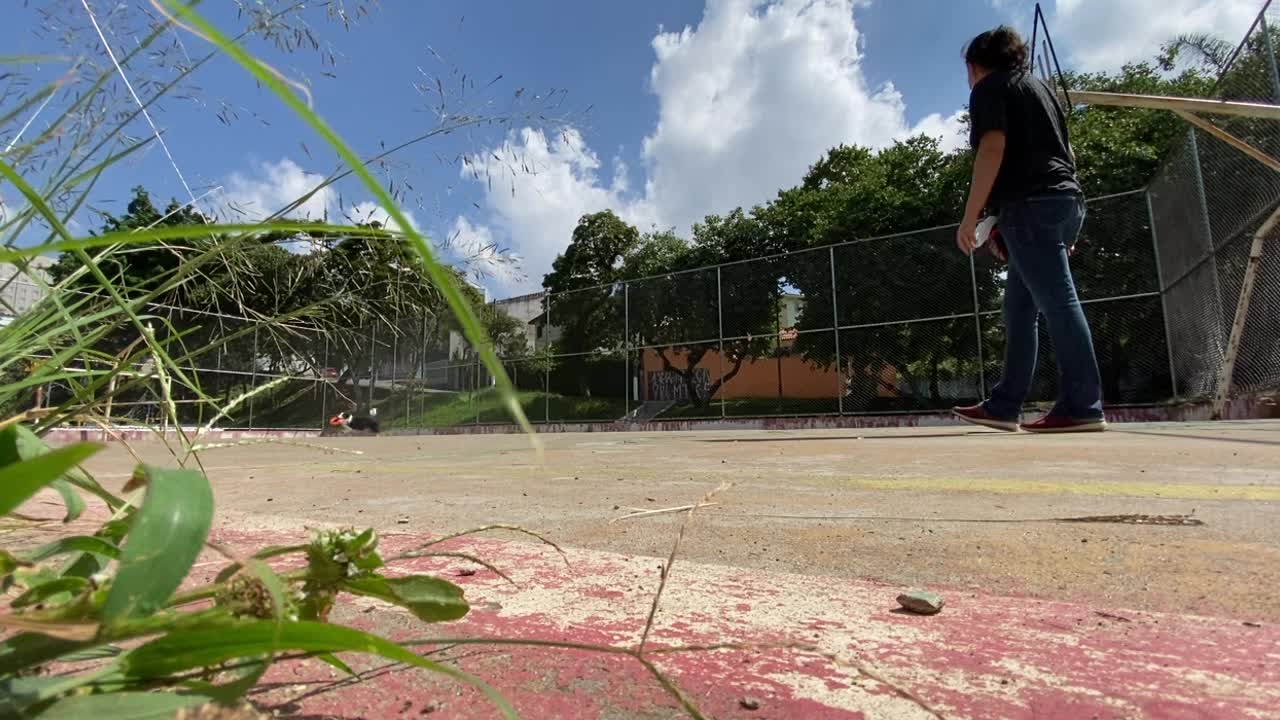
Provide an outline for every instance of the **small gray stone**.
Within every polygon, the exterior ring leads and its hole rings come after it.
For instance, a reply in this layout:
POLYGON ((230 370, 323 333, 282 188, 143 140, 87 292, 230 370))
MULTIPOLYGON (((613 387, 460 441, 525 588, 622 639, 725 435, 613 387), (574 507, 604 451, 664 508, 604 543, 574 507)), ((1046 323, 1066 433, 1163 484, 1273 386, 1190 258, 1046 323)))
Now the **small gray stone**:
POLYGON ((758 710, 761 706, 761 702, 756 698, 748 696, 741 699, 739 703, 742 708, 753 711, 758 710))
POLYGON ((936 614, 942 610, 945 602, 941 596, 935 593, 924 591, 915 591, 901 594, 897 598, 898 603, 905 609, 914 613, 926 615, 936 614))

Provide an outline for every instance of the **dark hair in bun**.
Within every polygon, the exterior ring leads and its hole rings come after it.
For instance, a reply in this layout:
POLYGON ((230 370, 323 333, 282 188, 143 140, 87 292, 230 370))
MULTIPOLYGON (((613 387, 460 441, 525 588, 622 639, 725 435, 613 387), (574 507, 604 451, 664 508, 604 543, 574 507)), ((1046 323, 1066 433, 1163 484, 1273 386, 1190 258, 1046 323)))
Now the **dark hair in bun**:
POLYGON ((1029 66, 1029 54, 1027 46, 1015 29, 1006 25, 1002 25, 996 28, 977 35, 967 46, 964 53, 964 58, 967 63, 991 70, 1026 70, 1029 66))

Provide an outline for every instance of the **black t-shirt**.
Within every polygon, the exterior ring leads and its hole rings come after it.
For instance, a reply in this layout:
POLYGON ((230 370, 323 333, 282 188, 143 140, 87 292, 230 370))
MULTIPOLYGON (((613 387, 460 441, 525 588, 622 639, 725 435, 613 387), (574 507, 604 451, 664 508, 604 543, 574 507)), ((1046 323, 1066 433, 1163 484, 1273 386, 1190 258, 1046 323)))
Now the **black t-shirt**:
POLYGON ((971 144, 976 151, 984 134, 995 129, 1005 131, 1006 143, 1002 163, 987 203, 988 208, 997 211, 1004 204, 1038 194, 1081 193, 1069 147, 1069 138, 1065 113, 1055 94, 1044 81, 1026 71, 993 71, 974 86, 970 96, 971 144))

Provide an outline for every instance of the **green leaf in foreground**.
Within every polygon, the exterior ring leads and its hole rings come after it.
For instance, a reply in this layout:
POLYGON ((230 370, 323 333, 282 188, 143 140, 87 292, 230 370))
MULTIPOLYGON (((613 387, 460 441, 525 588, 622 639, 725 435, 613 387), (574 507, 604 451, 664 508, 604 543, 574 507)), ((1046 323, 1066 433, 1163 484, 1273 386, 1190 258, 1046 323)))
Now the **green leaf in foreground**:
POLYGON ((270 652, 299 651, 320 653, 349 651, 372 654, 458 679, 477 688, 499 709, 504 718, 517 718, 516 713, 509 703, 488 684, 451 666, 428 660, 394 643, 354 629, 317 622, 291 622, 280 625, 272 621, 257 621, 225 628, 174 632, 141 646, 121 658, 121 672, 128 677, 139 679, 161 678, 189 670, 211 666, 239 658, 256 657, 270 652))
POLYGON ((22 555, 22 560, 29 562, 40 562, 59 555, 80 552, 95 554, 110 559, 116 559, 119 555, 119 548, 103 538, 91 536, 73 536, 54 541, 22 555))
MULTIPOLYGON (((101 449, 102 445, 94 443, 77 443, 30 459, 11 462, 0 468, 0 515, 7 515, 45 486, 60 478, 70 470, 101 449)), ((14 431, 16 425, 2 431, 7 434, 14 431)))
POLYGON ((0 644, 0 676, 7 675, 43 662, 47 662, 64 654, 84 648, 84 642, 59 638, 32 632, 24 632, 9 636, 0 644))
POLYGON ((145 615, 163 607, 171 595, 180 585, 202 550, 211 525, 213 513, 213 496, 207 478, 199 472, 191 470, 160 469, 143 465, 147 480, 147 490, 121 554, 119 568, 104 605, 104 621, 108 623, 121 619, 145 615))
POLYGON ((353 594, 376 598, 408 609, 418 618, 427 622, 442 622, 460 619, 469 612, 469 605, 463 596, 463 589, 442 579, 428 576, 413 576, 394 578, 373 576, 344 580, 341 585, 342 590, 353 594))
POLYGON ((39 715, 40 720, 84 720, 88 718, 101 718, 113 720, 170 720, 178 710, 207 703, 208 699, 202 696, 164 693, 124 692, 116 693, 70 697, 57 702, 39 715))
POLYGON ((56 596, 66 593, 73 594, 80 593, 88 587, 88 581, 82 578, 58 578, 35 586, 12 601, 11 607, 15 609, 23 608, 31 605, 47 601, 56 596))
POLYGON ((52 489, 58 492, 62 499, 66 508, 66 514, 63 519, 64 523, 72 522, 82 515, 86 507, 83 499, 75 488, 67 481, 59 479, 54 481, 51 485, 52 489))
MULTIPOLYGON (((0 468, 20 460, 30 460, 51 452, 49 446, 28 427, 16 424, 0 430, 0 468)), ((60 478, 77 487, 100 498, 113 510, 122 506, 123 502, 105 489, 84 471, 74 466, 65 471, 60 478)))

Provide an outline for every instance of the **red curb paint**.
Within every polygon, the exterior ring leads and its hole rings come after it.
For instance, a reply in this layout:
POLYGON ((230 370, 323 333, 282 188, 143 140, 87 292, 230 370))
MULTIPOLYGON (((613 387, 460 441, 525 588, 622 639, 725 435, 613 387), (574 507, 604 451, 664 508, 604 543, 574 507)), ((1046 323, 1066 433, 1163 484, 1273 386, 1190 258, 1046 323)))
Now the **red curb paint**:
MULTIPOLYGON (((854 668, 860 663, 952 718, 1064 719, 1266 718, 1280 705, 1280 627, 1249 628, 1236 620, 1109 609, 1105 618, 1095 606, 937 588, 948 600, 941 615, 923 617, 895 612, 897 588, 865 581, 812 577, 679 562, 674 566, 649 645, 650 649, 728 642, 744 644, 813 644, 836 659, 791 648, 649 655, 707 715, 723 718, 925 718, 929 714, 854 668), (744 710, 738 701, 749 695, 761 701, 758 711, 744 710)), ((643 628, 662 560, 571 549, 571 568, 543 545, 463 538, 441 547, 481 556, 506 571, 521 587, 512 588, 486 569, 467 577, 456 576, 461 560, 423 558, 392 564, 390 574, 431 572, 463 586, 474 610, 458 624, 428 626, 393 608, 358 599, 342 599, 334 618, 397 640, 451 636, 520 638, 633 648, 643 628)), ((559 649, 470 646, 453 650, 462 668, 492 682, 527 718, 677 717, 676 705, 646 670, 629 657, 559 649)), ((254 696, 264 706, 308 715, 343 718, 418 716, 430 703, 441 703, 441 718, 493 718, 494 712, 476 692, 414 670, 386 673, 356 685, 333 686, 328 666, 294 663, 274 669, 267 683, 283 683, 254 696)), ((301 534, 224 530, 216 538, 236 551, 297 542, 301 534)), ((429 538, 395 533, 381 539, 387 557, 429 538)))

